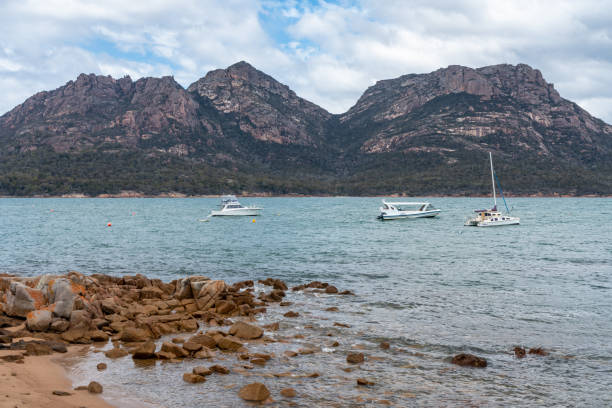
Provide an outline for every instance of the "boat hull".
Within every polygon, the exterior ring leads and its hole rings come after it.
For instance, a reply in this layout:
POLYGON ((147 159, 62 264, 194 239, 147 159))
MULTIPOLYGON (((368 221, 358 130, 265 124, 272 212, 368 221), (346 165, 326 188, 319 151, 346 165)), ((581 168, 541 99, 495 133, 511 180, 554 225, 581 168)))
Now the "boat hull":
POLYGON ((261 209, 259 208, 240 208, 238 209, 227 209, 222 211, 212 210, 210 216, 259 216, 261 209))
POLYGON ((515 218, 508 220, 488 221, 474 220, 470 220, 466 221, 465 226, 484 227, 496 227, 500 226, 519 225, 521 219, 515 218))
POLYGON ((440 210, 435 210, 423 211, 405 212, 401 212, 394 214, 381 214, 378 218, 382 220, 393 220, 402 219, 425 218, 433 218, 439 215, 440 210))

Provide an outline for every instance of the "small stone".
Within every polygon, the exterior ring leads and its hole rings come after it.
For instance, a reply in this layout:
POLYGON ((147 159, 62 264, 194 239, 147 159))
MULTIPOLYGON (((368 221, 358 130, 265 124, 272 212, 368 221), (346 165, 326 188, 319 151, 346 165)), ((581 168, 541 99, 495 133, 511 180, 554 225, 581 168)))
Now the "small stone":
POLYGON ((381 349, 385 349, 386 350, 390 348, 390 344, 387 342, 381 342, 379 346, 380 346, 381 349))
POLYGON ((335 307, 330 307, 325 309, 325 311, 332 312, 338 312, 339 310, 339 308, 334 306, 335 307))
POLYGON ((286 313, 282 316, 292 318, 300 316, 298 312, 290 311, 286 313))
POLYGON ((214 339, 214 338, 208 335, 204 334, 198 334, 189 338, 188 341, 189 342, 200 344, 205 347, 212 349, 216 347, 217 343, 214 339))
POLYGON ((351 326, 347 324, 336 322, 335 321, 333 325, 339 327, 350 328, 351 326))
POLYGON ((270 392, 264 384, 256 382, 247 385, 241 388, 238 394, 241 398, 247 401, 264 401, 270 396, 270 392))
POLYGON ((216 354, 212 351, 207 349, 202 349, 194 354, 194 358, 201 359, 209 359, 214 357, 215 355, 216 354))
POLYGON ((546 356, 549 354, 543 348, 540 347, 536 348, 530 348, 528 354, 532 354, 542 356, 546 356))
POLYGON ((236 351, 243 347, 243 344, 235 340, 231 339, 227 337, 223 337, 219 339, 218 343, 218 347, 223 350, 236 351))
POLYGON ((526 356, 526 352, 524 348, 518 346, 514 348, 514 350, 515 356, 518 358, 523 358, 526 356))
POLYGON ((168 352, 160 351, 155 353, 157 359, 162 360, 171 360, 176 359, 176 355, 172 353, 168 352))
POLYGON ((279 303, 279 306, 284 307, 291 306, 293 303, 294 302, 284 301, 279 303))
POLYGON ((363 386, 370 386, 375 384, 375 383, 366 379, 362 378, 358 378, 357 380, 357 384, 363 386))
POLYGON ((51 392, 53 395, 62 396, 66 396, 73 395, 70 393, 65 391, 55 390, 51 392))
POLYGON ((95 381, 91 381, 87 387, 88 392, 89 390, 89 393, 98 394, 103 392, 103 388, 101 384, 95 381))
POLYGON ((109 338, 109 335, 103 331, 99 330, 95 330, 89 333, 89 335, 92 341, 97 342, 107 342, 109 338))
POLYGON ((220 374, 229 374, 230 372, 231 371, 227 368, 223 366, 219 365, 214 365, 209 367, 209 369, 213 372, 220 374))
POLYGON ((181 338, 173 338, 171 341, 176 344, 181 344, 185 342, 185 339, 181 338))
POLYGON ((202 366, 196 366, 198 367, 194 367, 192 371, 194 375, 195 374, 201 376, 207 376, 213 373, 213 371, 206 367, 202 366))
POLYGON ((249 361, 253 364, 258 364, 256 365, 264 366, 266 364, 266 360, 262 358, 253 358, 249 361))
POLYGON ((243 322, 240 321, 233 324, 229 330, 229 334, 234 335, 239 338, 244 339, 256 339, 262 337, 264 331, 260 327, 243 322))
POLYGON ((163 342, 162 346, 160 351, 167 352, 174 354, 175 356, 180 358, 189 356, 189 352, 184 349, 180 346, 173 343, 167 342, 163 342))
POLYGON ((324 291, 327 294, 336 294, 338 293, 338 289, 334 286, 332 285, 330 285, 326 287, 324 291))
POLYGON ((296 395, 296 391, 292 388, 285 388, 280 391, 281 396, 282 396, 286 398, 294 398, 296 395))
POLYGON ((196 352, 202 349, 203 345, 195 342, 188 341, 184 343, 182 347, 186 350, 190 352, 196 352))
POLYGON ((350 352, 347 356, 347 362, 353 364, 358 364, 364 362, 364 355, 365 354, 361 353, 350 352))
POLYGON ((104 353, 106 357, 113 359, 120 358, 128 355, 129 354, 126 350, 119 348, 114 348, 110 350, 109 350, 104 353))
POLYGON ((462 353, 453 357, 451 362, 458 365, 463 366, 467 366, 479 368, 483 368, 487 366, 487 362, 486 359, 470 354, 462 353))
POLYGON ((137 347, 133 354, 132 359, 151 359, 156 358, 155 351, 156 347, 155 343, 151 342, 147 342, 137 347))
POLYGON ((103 371, 103 370, 107 369, 107 364, 105 363, 98 363, 97 366, 96 366, 99 371, 103 371))
POLYGON ((331 347, 338 347, 340 345, 338 341, 334 341, 331 345, 331 347))
POLYGON ((268 330, 275 331, 279 330, 279 322, 274 322, 276 323, 267 324, 269 325, 264 325, 263 327, 268 330))
POLYGON ((288 357, 294 357, 298 355, 298 353, 294 351, 288 350, 284 352, 284 355, 288 357))
POLYGON ((205 377, 203 376, 191 373, 184 373, 183 376, 183 380, 186 382, 194 384, 195 383, 201 383, 206 381, 205 377))

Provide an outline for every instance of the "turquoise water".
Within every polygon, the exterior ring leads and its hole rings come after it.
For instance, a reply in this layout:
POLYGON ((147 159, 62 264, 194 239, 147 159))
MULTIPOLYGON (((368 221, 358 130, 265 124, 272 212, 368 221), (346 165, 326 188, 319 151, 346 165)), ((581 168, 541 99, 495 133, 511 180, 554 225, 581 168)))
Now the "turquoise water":
MULTIPOLYGON (((297 406, 334 405, 338 396, 358 407, 366 403, 355 397, 370 392, 397 405, 437 405, 610 406, 612 400, 612 199, 546 198, 512 198, 513 215, 520 216, 522 225, 487 229, 463 227, 463 222, 473 209, 490 205, 486 198, 432 198, 428 200, 443 211, 440 218, 383 222, 376 220, 380 198, 250 198, 243 202, 265 207, 261 217, 214 218, 202 223, 218 199, 0 199, 0 272, 30 275, 75 270, 86 273, 130 274, 139 273, 168 280, 193 273, 231 281, 278 276, 292 285, 318 279, 330 282, 342 289, 354 290, 356 297, 320 297, 295 293, 288 294, 298 310, 308 310, 296 323, 286 324, 280 336, 291 336, 310 323, 312 335, 323 347, 331 329, 342 345, 331 351, 324 347, 325 358, 305 355, 295 370, 316 370, 322 375, 318 382, 295 384, 279 378, 270 386, 291 386, 304 393, 296 400, 297 406), (359 375, 376 378, 377 386, 371 391, 355 390, 353 374, 340 371, 346 351, 357 344, 379 360, 368 361, 359 375), (487 370, 469 370, 452 366, 445 359, 459 352, 471 352, 489 359, 487 370), (515 359, 511 351, 515 345, 547 348, 550 356, 515 359), (382 339, 392 343, 391 351, 378 350, 377 345, 382 339), (333 321, 350 323, 349 329, 333 328, 333 321), (329 314, 324 309, 335 304, 342 313, 329 314)), ((129 390, 161 406, 182 406, 198 392, 181 384, 178 367, 176 385, 166 384, 160 367, 137 368, 129 361, 120 369, 108 371, 106 381, 129 390), (150 387, 161 383, 170 395, 180 394, 184 399, 153 396, 150 387), (145 378, 136 386, 130 385, 129 374, 145 378)), ((221 390, 242 381, 241 377, 206 382, 207 386, 221 390)), ((220 390, 217 405, 234 406, 241 403, 220 390)), ((271 308, 267 321, 279 320, 284 310, 271 308)), ((89 373, 90 365, 94 360, 81 363, 74 369, 79 373, 89 373)), ((281 369, 272 365, 261 370, 277 370, 281 369)))

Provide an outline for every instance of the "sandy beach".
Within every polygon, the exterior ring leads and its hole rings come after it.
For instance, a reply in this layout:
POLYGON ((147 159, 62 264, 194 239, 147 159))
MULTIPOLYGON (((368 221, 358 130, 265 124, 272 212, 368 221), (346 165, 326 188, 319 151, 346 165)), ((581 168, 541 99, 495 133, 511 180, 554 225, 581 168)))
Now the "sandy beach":
MULTIPOLYGON (((82 346, 74 346, 69 348, 68 352, 60 355, 26 356, 23 363, 0 361, 0 408, 51 407, 67 407, 109 408, 114 406, 104 401, 99 394, 92 394, 86 390, 74 390, 73 385, 67 376, 66 370, 62 364, 62 360, 81 353, 82 346), (66 392, 71 395, 55 395, 54 391, 66 392)), ((21 355, 24 351, 16 350, 0 350, 0 358, 10 355, 21 355)))

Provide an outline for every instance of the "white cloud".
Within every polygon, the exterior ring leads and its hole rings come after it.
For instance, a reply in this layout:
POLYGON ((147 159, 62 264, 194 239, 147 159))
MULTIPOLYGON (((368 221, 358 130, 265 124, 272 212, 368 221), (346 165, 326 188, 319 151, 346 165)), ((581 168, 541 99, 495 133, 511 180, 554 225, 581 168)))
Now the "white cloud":
POLYGON ((243 59, 290 86, 298 94, 335 113, 345 112, 374 81, 411 73, 425 73, 454 63, 475 67, 500 63, 526 63, 541 70, 548 81, 553 82, 562 96, 578 102, 598 116, 612 123, 612 111, 608 108, 612 92, 612 5, 598 1, 532 1, 494 2, 482 0, 454 1, 448 0, 380 1, 368 0, 334 3, 321 2, 227 0, 221 3, 212 0, 140 1, 108 0, 3 0, 0 5, 0 113, 9 110, 37 91, 56 88, 84 71, 116 76, 127 74, 133 77, 172 75, 185 87, 212 69, 223 68, 243 59), (267 18, 274 24, 288 24, 281 38, 276 38, 263 21, 267 18))

